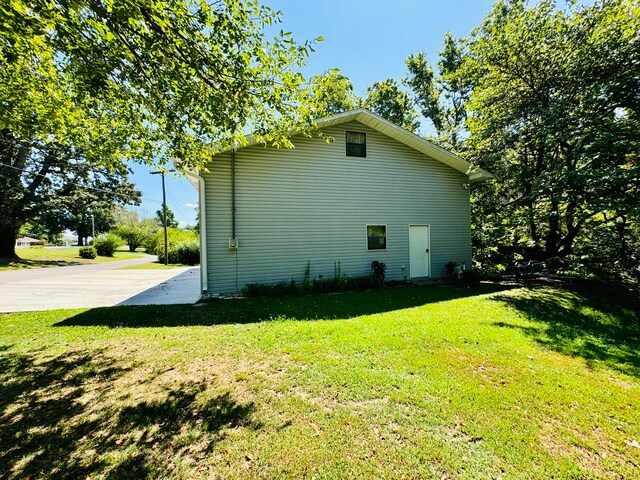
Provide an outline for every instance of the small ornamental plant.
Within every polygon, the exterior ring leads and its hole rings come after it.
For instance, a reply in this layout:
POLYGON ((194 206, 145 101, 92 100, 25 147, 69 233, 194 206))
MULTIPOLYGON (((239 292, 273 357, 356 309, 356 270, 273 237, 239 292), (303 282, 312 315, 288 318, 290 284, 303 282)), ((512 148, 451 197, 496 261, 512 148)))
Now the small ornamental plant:
POLYGON ((385 274, 386 272, 386 267, 385 263, 377 261, 372 261, 371 268, 373 272, 373 275, 377 281, 379 289, 384 285, 385 274))

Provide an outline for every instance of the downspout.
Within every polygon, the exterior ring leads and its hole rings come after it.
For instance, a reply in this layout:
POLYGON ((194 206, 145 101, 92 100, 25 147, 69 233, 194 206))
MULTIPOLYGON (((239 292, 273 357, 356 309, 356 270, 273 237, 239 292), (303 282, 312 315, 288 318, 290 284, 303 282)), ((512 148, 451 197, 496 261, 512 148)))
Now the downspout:
POLYGON ((199 205, 199 215, 200 251, 201 288, 202 295, 206 295, 208 290, 207 251, 206 203, 205 198, 205 179, 198 174, 185 170, 186 175, 198 181, 199 205))
MULTIPOLYGON (((236 157, 236 150, 232 148, 231 153, 231 182, 232 222, 232 239, 237 242, 236 231, 236 157)), ((238 289, 238 247, 236 243, 234 250, 235 264, 235 282, 236 292, 238 289)))
POLYGON ((231 187, 232 217, 232 239, 236 239, 236 179, 235 156, 235 148, 231 152, 231 187))
POLYGON ((467 270, 472 271, 473 267, 473 234, 471 230, 472 218, 471 193, 472 188, 472 184, 470 180, 468 180, 467 185, 468 185, 467 190, 468 215, 469 221, 469 257, 471 261, 469 265, 467 270))

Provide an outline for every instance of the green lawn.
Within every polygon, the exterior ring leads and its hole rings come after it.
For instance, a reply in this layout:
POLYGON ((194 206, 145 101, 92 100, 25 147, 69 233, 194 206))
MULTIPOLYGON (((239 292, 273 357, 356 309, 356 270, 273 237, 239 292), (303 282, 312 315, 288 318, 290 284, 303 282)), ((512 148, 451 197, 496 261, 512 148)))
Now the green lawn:
POLYGON ((66 248, 20 248, 15 250, 20 259, 14 260, 0 259, 0 270, 7 270, 61 266, 79 264, 106 262, 120 260, 139 258, 143 255, 141 252, 131 252, 121 249, 116 251, 113 257, 105 257, 99 256, 94 259, 84 259, 79 256, 79 247, 70 247, 66 248))
POLYGON ((124 307, 0 315, 0 462, 7 476, 18 478, 228 478, 638 478, 640 458, 640 302, 630 294, 603 289, 567 291, 548 287, 531 289, 482 284, 465 287, 439 286, 391 288, 380 291, 277 299, 221 300, 195 306, 124 307))

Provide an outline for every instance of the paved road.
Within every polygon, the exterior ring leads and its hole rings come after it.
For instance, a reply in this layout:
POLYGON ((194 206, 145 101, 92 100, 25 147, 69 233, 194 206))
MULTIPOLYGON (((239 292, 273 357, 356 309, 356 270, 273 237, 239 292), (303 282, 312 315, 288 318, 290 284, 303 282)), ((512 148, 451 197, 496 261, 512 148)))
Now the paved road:
POLYGON ((146 255, 142 258, 86 265, 5 271, 0 271, 0 312, 10 312, 121 305, 129 305, 194 303, 199 299, 200 275, 198 267, 185 267, 163 270, 119 270, 123 267, 152 262, 156 257, 146 255))

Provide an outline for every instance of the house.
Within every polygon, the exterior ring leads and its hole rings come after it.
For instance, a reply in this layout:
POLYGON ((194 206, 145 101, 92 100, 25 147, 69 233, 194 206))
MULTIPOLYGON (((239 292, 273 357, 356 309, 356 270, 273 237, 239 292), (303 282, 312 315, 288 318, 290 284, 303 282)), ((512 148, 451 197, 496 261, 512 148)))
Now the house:
POLYGON ((202 290, 206 294, 215 295, 238 291, 249 283, 274 283, 294 279, 300 283, 308 264, 312 278, 332 277, 338 261, 341 271, 349 276, 370 275, 372 261, 383 261, 387 267, 386 280, 408 280, 445 277, 445 264, 451 261, 471 264, 471 246, 469 184, 492 177, 487 171, 472 168, 470 163, 419 136, 409 132, 364 109, 358 109, 317 121, 318 128, 331 139, 292 134, 293 149, 276 149, 251 141, 244 147, 218 154, 206 171, 190 175, 200 192, 202 290))
POLYGON ((43 245, 44 243, 42 240, 29 237, 22 237, 17 239, 16 240, 16 247, 28 247, 40 245, 43 245))

